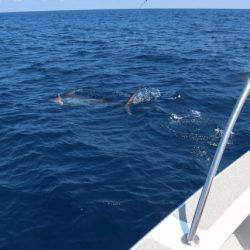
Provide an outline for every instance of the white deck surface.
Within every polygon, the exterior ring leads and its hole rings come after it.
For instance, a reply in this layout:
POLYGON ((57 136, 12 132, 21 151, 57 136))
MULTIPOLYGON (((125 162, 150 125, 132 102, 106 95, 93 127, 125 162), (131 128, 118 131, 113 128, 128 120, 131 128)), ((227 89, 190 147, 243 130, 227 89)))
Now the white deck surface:
POLYGON ((200 239, 199 245, 194 248, 182 243, 181 238, 188 232, 190 225, 199 196, 200 190, 191 197, 153 229, 140 241, 132 248, 137 250, 152 249, 166 250, 173 249, 183 250, 190 249, 213 249, 234 250, 241 249, 248 250, 248 241, 250 237, 250 225, 247 223, 242 224, 244 227, 239 227, 244 220, 250 215, 250 151, 249 151, 215 177, 201 221, 197 234, 200 239), (147 244, 156 246, 159 242, 159 248, 147 248, 147 244), (248 237, 243 236, 247 230, 248 237))

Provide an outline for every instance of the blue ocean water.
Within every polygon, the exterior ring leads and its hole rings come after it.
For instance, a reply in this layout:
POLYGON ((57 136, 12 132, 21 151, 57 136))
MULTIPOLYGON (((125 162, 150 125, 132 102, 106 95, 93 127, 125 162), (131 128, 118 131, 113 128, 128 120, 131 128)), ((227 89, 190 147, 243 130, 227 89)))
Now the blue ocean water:
MULTIPOLYGON (((37 250, 101 249, 114 250, 127 249, 203 184, 204 180, 223 129, 242 88, 250 75, 250 10, 107 10, 103 11, 81 11, 18 13, 0 14, 0 170, 0 249, 37 250), (102 105, 58 106, 52 99, 59 93, 64 94, 74 89, 80 89, 86 95, 111 101, 102 105), (127 114, 124 105, 130 96, 141 86, 159 89, 161 97, 149 103, 140 104, 132 107, 132 115, 127 114)), ((241 115, 225 153, 222 168, 249 149, 250 102, 241 115)))

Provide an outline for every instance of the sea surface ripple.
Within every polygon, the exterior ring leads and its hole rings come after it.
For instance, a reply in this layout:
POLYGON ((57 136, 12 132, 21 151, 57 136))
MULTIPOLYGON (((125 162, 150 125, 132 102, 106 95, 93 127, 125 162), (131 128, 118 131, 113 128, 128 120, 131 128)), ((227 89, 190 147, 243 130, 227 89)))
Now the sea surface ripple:
MULTIPOLYGON (((95 249, 120 250, 127 249, 203 184, 204 180, 224 127, 239 94, 250 75, 250 10, 101 10, 95 11, 73 11, 0 14, 0 157, 0 249, 9 250, 45 250, 95 249), (74 89, 81 89, 93 96, 118 103, 114 105, 57 106, 52 100, 59 93, 66 93, 74 89), (127 114, 124 105, 129 97, 139 87, 157 88, 162 96, 153 102, 132 106, 133 115, 127 114)), ((232 135, 223 160, 222 168, 249 150, 250 103, 243 111, 232 135)))

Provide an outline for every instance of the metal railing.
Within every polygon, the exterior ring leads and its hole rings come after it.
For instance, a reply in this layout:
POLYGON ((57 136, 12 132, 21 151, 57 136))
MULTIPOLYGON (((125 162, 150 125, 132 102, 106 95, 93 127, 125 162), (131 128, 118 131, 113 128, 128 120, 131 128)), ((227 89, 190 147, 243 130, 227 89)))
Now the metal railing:
POLYGON ((191 245, 197 245, 199 242, 199 238, 196 234, 202 215, 210 190, 214 178, 217 172, 219 166, 226 146, 230 137, 232 131, 240 113, 245 103, 250 92, 250 80, 249 80, 242 92, 239 98, 229 119, 226 127, 223 133, 223 135, 218 146, 210 168, 203 188, 198 202, 189 232, 185 237, 185 243, 191 245))

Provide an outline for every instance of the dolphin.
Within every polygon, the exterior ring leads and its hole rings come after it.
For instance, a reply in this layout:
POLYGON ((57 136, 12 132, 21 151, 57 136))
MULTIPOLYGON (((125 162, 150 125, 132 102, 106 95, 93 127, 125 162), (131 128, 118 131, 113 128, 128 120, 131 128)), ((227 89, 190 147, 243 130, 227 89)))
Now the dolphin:
POLYGON ((131 108, 132 105, 141 104, 139 103, 149 102, 152 100, 156 99, 161 96, 161 94, 159 90, 155 88, 152 88, 144 87, 135 91, 135 92, 129 99, 125 105, 125 108, 128 114, 132 115, 131 108))
MULTIPOLYGON (((123 104, 119 102, 110 102, 106 100, 102 99, 89 98, 89 97, 78 95, 76 90, 74 90, 62 97, 60 94, 57 95, 54 102, 61 106, 65 105, 80 106, 94 105, 107 104, 119 104, 124 105, 124 104, 123 104)), ((132 115, 131 107, 132 105, 136 105, 142 103, 149 102, 152 100, 156 99, 161 96, 161 94, 159 90, 155 88, 142 87, 142 88, 137 89, 129 98, 125 105, 125 109, 129 115, 132 115)))
POLYGON ((132 115, 131 109, 131 105, 135 104, 135 100, 137 95, 139 94, 137 93, 141 90, 139 88, 135 93, 131 95, 129 99, 125 105, 125 108, 128 114, 132 115))
POLYGON ((78 95, 76 94, 76 90, 74 90, 70 92, 64 97, 63 97, 59 94, 56 96, 55 101, 58 104, 62 106, 66 104, 67 105, 79 106, 88 105, 92 105, 103 104, 107 103, 107 101, 103 99, 98 99, 90 98, 83 96, 78 95))

